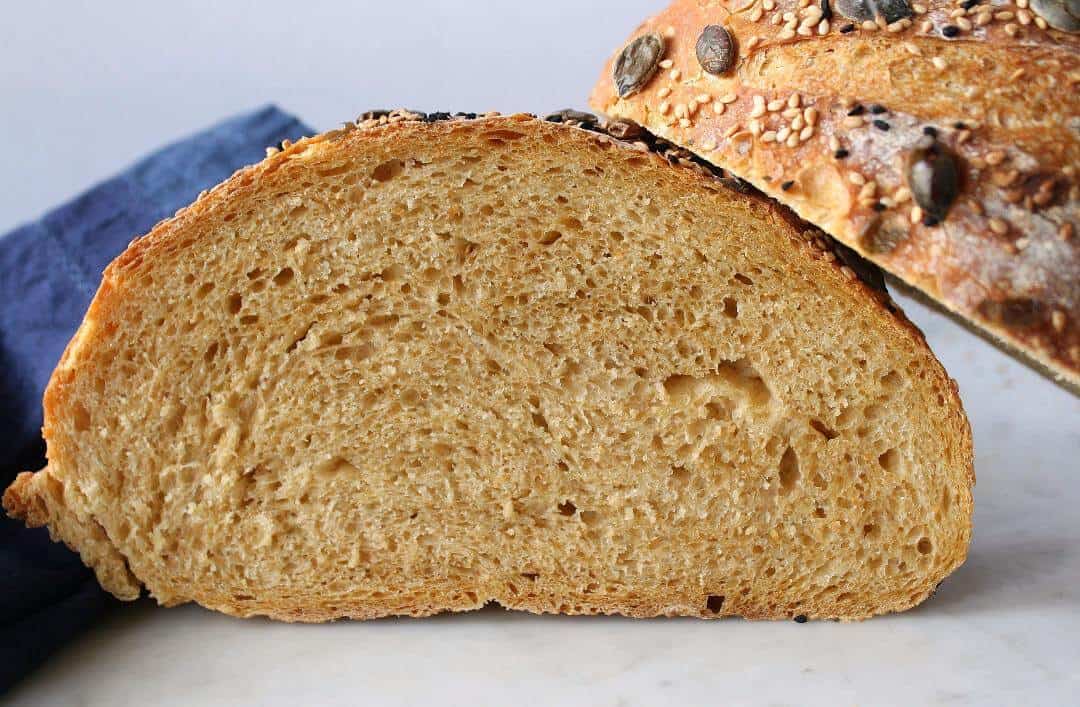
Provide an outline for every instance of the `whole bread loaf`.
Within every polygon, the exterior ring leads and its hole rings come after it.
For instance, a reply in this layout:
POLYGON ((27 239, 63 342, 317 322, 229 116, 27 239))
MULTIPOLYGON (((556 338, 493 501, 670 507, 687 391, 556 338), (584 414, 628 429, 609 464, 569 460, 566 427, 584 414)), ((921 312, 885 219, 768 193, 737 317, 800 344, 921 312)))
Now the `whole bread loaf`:
POLYGON ((857 619, 922 602, 965 557, 971 530, 973 473, 970 431, 954 386, 911 323, 837 257, 822 237, 763 199, 624 123, 598 133, 590 116, 428 116, 376 113, 351 126, 277 149, 137 240, 106 271, 100 289, 50 381, 44 401, 48 467, 19 477, 3 496, 5 509, 77 549, 107 590, 126 600, 148 592, 166 606, 192 601, 230 614, 307 621, 475 609, 491 602, 536 612, 857 619))
POLYGON ((605 68, 590 101, 601 112, 638 123, 748 181, 881 266, 911 288, 1080 394, 1080 91, 1080 2, 1067 0, 677 0, 661 14, 643 23, 605 68))

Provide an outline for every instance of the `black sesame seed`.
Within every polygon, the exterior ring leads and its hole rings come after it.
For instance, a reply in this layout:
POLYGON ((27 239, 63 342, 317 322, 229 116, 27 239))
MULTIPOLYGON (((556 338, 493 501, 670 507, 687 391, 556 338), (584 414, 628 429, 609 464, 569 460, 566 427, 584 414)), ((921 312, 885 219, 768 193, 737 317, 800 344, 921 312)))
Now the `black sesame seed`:
POLYGON ((830 0, 820 0, 820 5, 822 12, 822 19, 827 20, 832 20, 833 14, 831 7, 830 0))
POLYGON ((939 219, 929 214, 925 214, 922 220, 922 224, 927 227, 935 227, 940 223, 939 219))
POLYGON ((797 623, 803 624, 807 622, 808 620, 807 616, 803 614, 795 616, 793 620, 797 623))
POLYGON ((950 38, 956 37, 959 33, 959 28, 953 25, 945 25, 941 31, 943 36, 950 38))
POLYGON ((844 159, 848 157, 851 153, 846 149, 842 148, 834 151, 834 157, 837 159, 844 159))
POLYGON ((965 0, 961 6, 964 10, 969 10, 980 2, 980 0, 965 0))
POLYGON ((857 116, 861 115, 865 112, 865 108, 860 104, 855 106, 846 114, 849 116, 857 116))
POLYGON ((791 189, 794 184, 794 180, 789 180, 784 182, 780 186, 783 191, 787 191, 791 189))
POLYGON ((935 127, 929 126, 925 126, 922 131, 924 135, 934 138, 938 137, 938 131, 935 127))
POLYGON ((872 114, 881 114, 886 112, 887 110, 885 107, 879 104, 872 104, 869 109, 872 114))
POLYGON ((886 205, 879 201, 874 204, 872 208, 876 212, 880 213, 886 210, 886 205))
POLYGON ((967 128, 966 124, 962 121, 958 121, 953 124, 953 127, 957 130, 966 130, 967 128))
POLYGON ((850 23, 841 27, 839 31, 844 34, 850 33, 855 30, 855 25, 850 23))
POLYGON ((873 121, 873 125, 878 129, 884 131, 888 131, 890 128, 890 124, 883 120, 877 119, 873 121))

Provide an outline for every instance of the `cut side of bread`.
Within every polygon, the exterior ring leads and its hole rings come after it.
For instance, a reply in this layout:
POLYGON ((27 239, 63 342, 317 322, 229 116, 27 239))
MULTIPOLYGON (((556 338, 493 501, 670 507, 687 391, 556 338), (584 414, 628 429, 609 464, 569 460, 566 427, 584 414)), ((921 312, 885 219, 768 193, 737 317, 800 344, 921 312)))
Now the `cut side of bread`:
POLYGON ((741 192, 644 136, 633 145, 601 133, 522 115, 437 120, 395 112, 295 143, 241 172, 138 240, 106 270, 100 290, 51 379, 44 401, 48 468, 20 476, 4 495, 5 509, 77 549, 107 590, 127 600, 147 591, 165 606, 192 601, 229 614, 306 621, 469 610, 491 603, 537 612, 857 619, 917 605, 964 560, 970 538, 973 476, 970 430, 955 388, 915 327, 836 258, 822 238, 767 201, 741 192))
POLYGON ((678 0, 639 26, 603 69, 590 101, 593 108, 614 118, 633 121, 747 181, 920 292, 932 305, 968 322, 998 346, 1080 396, 1080 28, 1074 0, 1050 0, 1019 5, 943 0, 872 2, 753 0, 735 5, 702 0, 678 0))

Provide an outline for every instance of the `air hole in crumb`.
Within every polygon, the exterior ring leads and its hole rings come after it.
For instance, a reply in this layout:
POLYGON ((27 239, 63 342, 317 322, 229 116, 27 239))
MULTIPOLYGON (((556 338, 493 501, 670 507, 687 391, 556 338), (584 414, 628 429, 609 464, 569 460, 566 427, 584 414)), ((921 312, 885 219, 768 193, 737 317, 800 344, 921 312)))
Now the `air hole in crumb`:
POLYGON ((917 549, 920 554, 926 555, 931 553, 932 549, 932 544, 929 538, 923 537, 918 541, 917 545, 917 549))
POLYGON ((685 467, 680 465, 672 468, 671 476, 674 482, 684 487, 688 483, 690 476, 690 472, 685 467))
POLYGON ((735 273, 734 278, 737 281, 743 284, 748 286, 753 285, 753 281, 748 277, 740 273, 735 273))
POLYGON ((549 427, 545 417, 540 413, 531 413, 533 424, 545 431, 549 431, 549 427))
POLYGON ((199 287, 195 294, 196 298, 202 299, 212 291, 215 287, 214 283, 206 283, 199 287))
POLYGON ((789 446, 785 451, 779 463, 779 470, 780 488, 782 493, 786 493, 790 492, 801 476, 798 457, 793 448, 789 446))
POLYGON ((563 234, 560 232, 555 230, 551 230, 546 232, 540 237, 538 241, 541 245, 548 246, 553 244, 562 238, 563 234))
POLYGON ((382 182, 386 182, 400 175, 404 168, 404 162, 399 159, 393 159, 382 163, 375 167, 371 175, 376 181, 382 182))
POLYGON ((76 431, 83 432, 89 429, 91 422, 90 416, 87 410, 82 404, 77 402, 73 407, 72 412, 72 418, 76 431))
POLYGON ((600 517, 598 512, 589 510, 580 512, 580 517, 583 523, 590 527, 596 525, 599 521, 600 517))
POLYGON ((244 326, 249 326, 257 323, 259 319, 258 315, 245 315, 239 319, 239 323, 244 326))
POLYGON ((709 595, 706 602, 708 610, 714 613, 718 613, 722 610, 725 599, 724 595, 709 595))
POLYGON ((731 318, 738 318, 738 304, 736 300, 729 297, 723 298, 723 312, 726 317, 731 318))
POLYGON ((826 518, 826 513, 823 507, 817 507, 814 512, 815 517, 820 518, 826 518))
POLYGON ((235 315, 241 310, 243 301, 242 300, 242 295, 233 293, 227 300, 226 307, 228 312, 235 315))
POLYGON ((273 283, 277 286, 284 286, 290 283, 294 278, 294 272, 291 268, 287 267, 277 273, 273 278, 273 283))
POLYGON ((865 524, 862 529, 863 535, 872 538, 876 538, 880 536, 880 529, 878 525, 872 523, 870 524, 865 524))
POLYGON ((882 468, 891 474, 898 473, 900 461, 899 455, 896 449, 891 448, 879 456, 878 461, 882 468))
POLYGON ((575 505, 571 501, 567 500, 562 503, 558 504, 557 508, 559 513, 565 516, 571 516, 575 514, 577 509, 575 505))
POLYGON ((811 419, 809 423, 811 427, 828 440, 835 439, 838 435, 838 433, 830 428, 818 419, 811 419))

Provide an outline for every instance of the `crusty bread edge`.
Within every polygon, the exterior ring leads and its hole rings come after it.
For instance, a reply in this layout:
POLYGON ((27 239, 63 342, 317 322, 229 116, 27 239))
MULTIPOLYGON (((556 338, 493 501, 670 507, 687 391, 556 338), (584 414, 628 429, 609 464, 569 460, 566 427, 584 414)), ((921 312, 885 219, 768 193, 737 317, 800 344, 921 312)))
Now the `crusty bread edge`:
MULTIPOLYGON (((394 140, 417 127, 417 120, 404 120, 373 125, 351 126, 302 139, 237 172, 168 219, 159 222, 145 236, 135 239, 104 271, 103 280, 83 320, 50 378, 44 397, 45 439, 66 420, 65 392, 77 373, 83 354, 105 340, 114 330, 110 316, 142 261, 181 244, 187 226, 205 234, 198 225, 218 207, 251 192, 288 160, 302 159, 341 140, 394 140)), ((3 495, 3 507, 10 516, 24 520, 31 527, 47 525, 52 537, 77 551, 107 591, 124 600, 135 600, 141 593, 141 581, 131 573, 126 559, 95 518, 78 514, 70 496, 80 493, 47 467, 36 473, 22 472, 3 495)), ((862 619, 912 608, 932 594, 937 584, 965 561, 970 538, 973 503, 971 489, 975 481, 971 430, 956 385, 930 350, 921 331, 884 295, 858 278, 821 238, 803 238, 804 251, 836 288, 852 288, 878 308, 896 336, 905 336, 929 358, 932 372, 950 396, 945 405, 950 410, 960 459, 967 471, 967 485, 956 512, 967 519, 962 546, 954 561, 917 593, 849 615, 838 616, 827 607, 806 606, 804 615, 814 618, 862 619)), ((310 607, 300 611, 270 602, 256 607, 241 605, 229 596, 210 593, 195 600, 209 608, 240 617, 263 615, 282 621, 319 622, 343 617, 365 619, 394 615, 424 616, 447 611, 465 611, 479 608, 484 603, 454 599, 444 590, 431 588, 375 604, 368 602, 350 609, 310 607)), ((542 613, 616 614, 639 618, 674 615, 719 618, 732 613, 703 611, 698 601, 677 602, 669 596, 623 602, 563 595, 546 600, 525 598, 503 603, 506 608, 542 613)), ((800 221, 794 215, 757 194, 743 195, 759 214, 796 237, 800 221)), ((488 115, 466 121, 480 127, 520 126, 528 123, 557 128, 527 113, 504 116, 488 115)), ((708 184, 712 179, 699 168, 677 164, 690 184, 708 184)), ((636 150, 610 136, 574 129, 592 139, 636 150)), ((738 615, 750 619, 791 618, 780 614, 748 614, 744 611, 738 615)), ((50 444, 50 464, 63 469, 64 459, 52 457, 56 451, 50 444)), ((653 152, 653 159, 666 161, 653 152)))

